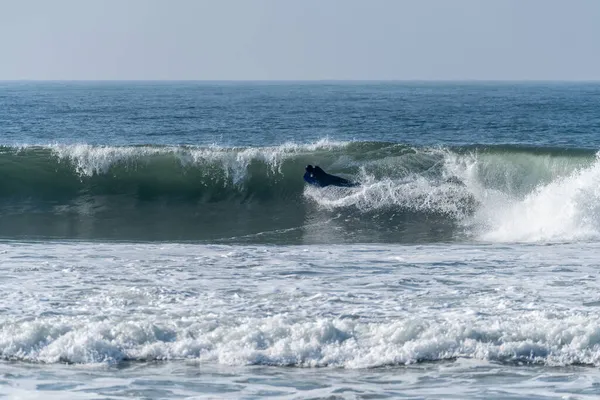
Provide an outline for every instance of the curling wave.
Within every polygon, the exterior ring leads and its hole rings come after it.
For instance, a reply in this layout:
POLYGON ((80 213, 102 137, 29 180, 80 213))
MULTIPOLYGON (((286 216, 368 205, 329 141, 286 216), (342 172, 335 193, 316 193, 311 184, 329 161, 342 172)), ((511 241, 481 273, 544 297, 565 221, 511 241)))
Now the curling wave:
POLYGON ((397 143, 373 142, 334 142, 324 140, 311 144, 285 144, 280 146, 256 148, 173 146, 123 146, 60 145, 0 147, 0 235, 4 237, 43 237, 136 240, 207 240, 285 242, 428 242, 456 240, 523 241, 583 240, 598 237, 600 220, 600 163, 594 151, 579 149, 543 148, 512 146, 476 146, 419 148, 397 143), (350 178, 362 184, 357 188, 307 188, 301 178, 305 164, 318 164, 329 172, 350 178))

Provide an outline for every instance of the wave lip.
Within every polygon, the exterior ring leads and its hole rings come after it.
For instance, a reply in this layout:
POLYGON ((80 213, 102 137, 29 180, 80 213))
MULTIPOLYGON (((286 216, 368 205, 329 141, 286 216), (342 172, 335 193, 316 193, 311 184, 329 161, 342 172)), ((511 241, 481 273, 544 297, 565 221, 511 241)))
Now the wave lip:
POLYGON ((152 157, 163 156, 172 156, 184 167, 197 165, 201 166, 212 163, 220 163, 225 170, 237 172, 246 169, 252 161, 261 161, 273 168, 277 168, 283 160, 294 155, 310 152, 328 150, 345 146, 345 142, 336 142, 324 139, 314 143, 304 145, 292 143, 288 143, 278 146, 258 148, 248 147, 223 147, 215 145, 207 147, 186 146, 94 146, 85 144, 73 145, 62 145, 58 144, 46 146, 59 161, 67 161, 73 164, 80 175, 89 176, 105 174, 115 165, 147 161, 152 157))

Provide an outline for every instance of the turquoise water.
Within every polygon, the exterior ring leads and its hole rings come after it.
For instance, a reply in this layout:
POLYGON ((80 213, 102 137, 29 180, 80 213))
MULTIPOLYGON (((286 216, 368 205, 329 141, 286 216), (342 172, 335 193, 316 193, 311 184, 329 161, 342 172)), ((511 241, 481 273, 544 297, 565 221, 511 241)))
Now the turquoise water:
POLYGON ((598 241, 600 237, 600 85, 585 83, 388 83, 2 82, 0 90, 0 312, 0 394, 9 398, 398 398, 593 398, 598 395, 600 352, 598 241), (308 163, 360 183, 357 188, 308 188, 301 178, 308 163))

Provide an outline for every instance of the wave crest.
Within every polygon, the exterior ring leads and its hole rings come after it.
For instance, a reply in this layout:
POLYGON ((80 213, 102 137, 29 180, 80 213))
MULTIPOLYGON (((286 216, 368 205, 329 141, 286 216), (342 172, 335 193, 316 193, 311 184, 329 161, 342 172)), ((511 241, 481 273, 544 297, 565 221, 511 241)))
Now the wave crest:
POLYGON ((418 148, 396 143, 370 142, 335 142, 323 140, 312 144, 288 144, 270 147, 123 146, 61 145, 0 147, 0 211, 0 236, 40 236, 135 239, 157 238, 163 240, 223 239, 245 237, 274 238, 263 233, 282 231, 296 232, 285 240, 305 242, 307 227, 327 220, 318 236, 323 240, 403 242, 474 239, 493 241, 556 241, 598 238, 600 162, 593 151, 509 146, 482 146, 418 148), (329 172, 351 178, 362 184, 356 189, 306 187, 302 179, 305 164, 319 164, 329 172))

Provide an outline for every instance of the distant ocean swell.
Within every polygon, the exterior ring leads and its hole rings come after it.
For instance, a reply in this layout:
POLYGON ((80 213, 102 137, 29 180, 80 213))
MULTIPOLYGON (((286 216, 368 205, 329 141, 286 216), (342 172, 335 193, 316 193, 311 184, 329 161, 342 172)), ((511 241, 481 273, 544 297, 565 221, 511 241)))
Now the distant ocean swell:
POLYGON ((311 144, 287 144, 273 147, 251 148, 175 146, 127 146, 121 147, 82 145, 0 146, 0 235, 6 238, 33 237, 136 240, 278 240, 291 243, 316 241, 347 242, 429 242, 453 240, 516 241, 553 241, 584 240, 599 237, 600 230, 600 162, 594 150, 505 146, 478 146, 420 148, 396 143, 372 142, 334 142, 324 140, 311 144), (342 175, 362 184, 357 189, 307 187, 302 180, 305 164, 318 164, 329 172, 342 175))

